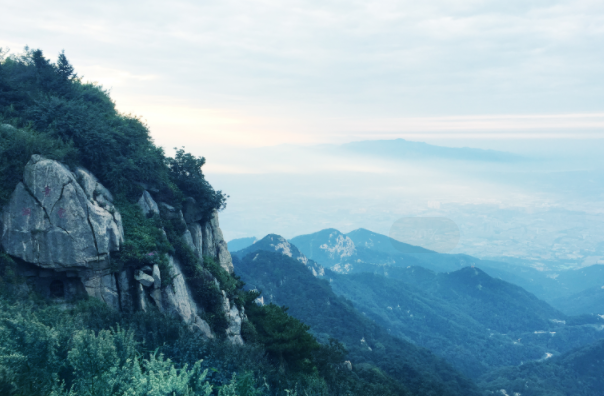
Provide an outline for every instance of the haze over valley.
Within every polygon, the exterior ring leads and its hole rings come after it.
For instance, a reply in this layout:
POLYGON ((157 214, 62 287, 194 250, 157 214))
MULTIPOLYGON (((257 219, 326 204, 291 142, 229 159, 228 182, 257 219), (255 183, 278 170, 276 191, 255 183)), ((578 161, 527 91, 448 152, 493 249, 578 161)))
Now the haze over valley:
POLYGON ((1 4, 0 43, 0 396, 604 396, 604 2, 589 0, 522 1, 298 0, 115 1, 27 0, 1 4))

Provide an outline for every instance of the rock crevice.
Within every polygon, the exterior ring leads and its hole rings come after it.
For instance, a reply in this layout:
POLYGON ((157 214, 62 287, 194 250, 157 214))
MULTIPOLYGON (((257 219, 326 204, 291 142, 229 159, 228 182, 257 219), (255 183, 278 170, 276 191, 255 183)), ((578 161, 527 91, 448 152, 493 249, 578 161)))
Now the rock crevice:
MULTIPOLYGON (((102 301, 113 308, 127 312, 150 309, 153 305, 166 314, 179 317, 187 324, 198 329, 208 338, 214 337, 209 325, 202 319, 204 312, 195 302, 184 278, 180 262, 174 257, 168 255, 168 270, 174 279, 161 279, 159 266, 136 268, 125 268, 117 273, 111 266, 111 253, 120 250, 124 243, 124 234, 120 212, 114 207, 112 194, 87 170, 79 167, 73 171, 58 162, 34 154, 25 168, 22 181, 16 187, 0 218, 0 242, 5 252, 23 261, 22 273, 28 278, 28 284, 52 298, 59 298, 65 301, 79 293, 85 293, 102 301)), ((202 261, 204 255, 214 258, 226 272, 233 273, 232 260, 218 223, 218 215, 215 210, 208 221, 204 220, 200 209, 194 199, 188 197, 182 212, 162 203, 158 204, 146 189, 137 203, 144 214, 160 214, 160 206, 168 211, 168 216, 179 219, 185 231, 182 238, 202 261)), ((223 292, 224 310, 228 323, 227 338, 234 343, 241 344, 241 323, 246 316, 230 303, 223 292)))

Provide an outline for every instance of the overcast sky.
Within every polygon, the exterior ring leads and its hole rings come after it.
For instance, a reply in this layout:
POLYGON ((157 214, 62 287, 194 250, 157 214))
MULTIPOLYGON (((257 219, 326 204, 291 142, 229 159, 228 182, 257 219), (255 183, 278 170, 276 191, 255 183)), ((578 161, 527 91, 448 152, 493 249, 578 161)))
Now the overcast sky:
POLYGON ((62 48, 84 78, 110 88, 120 110, 145 117, 157 142, 165 146, 184 145, 198 150, 219 145, 259 146, 286 143, 342 142, 365 139, 398 137, 455 145, 505 146, 505 140, 524 138, 569 139, 602 138, 604 133, 604 2, 593 0, 516 0, 494 1, 472 0, 385 1, 260 1, 256 0, 188 1, 20 1, 3 1, 0 28, 0 46, 18 52, 26 45, 41 49, 53 60, 62 48))
MULTIPOLYGON (((514 208, 490 223, 493 239, 508 227, 515 230, 525 217, 525 211, 551 207, 568 209, 583 216, 574 222, 601 224, 601 220, 590 213, 600 213, 601 191, 590 189, 595 180, 589 173, 560 179, 545 179, 538 174, 519 180, 515 171, 504 177, 477 165, 478 176, 446 166, 432 169, 386 161, 325 156, 323 151, 295 146, 399 138, 451 146, 467 146, 510 151, 529 156, 545 154, 550 159, 542 166, 584 171, 588 155, 601 161, 604 148, 604 0, 467 0, 275 1, 271 0, 173 1, 71 1, 1 0, 0 46, 17 54, 25 46, 41 49, 53 60, 63 49, 80 75, 109 89, 120 111, 144 117, 156 142, 169 150, 178 145, 209 160, 204 169, 211 183, 231 195, 228 208, 220 217, 227 239, 276 232, 288 237, 329 227, 340 227, 344 231, 362 227, 385 233, 400 216, 418 215, 434 210, 457 221, 462 229, 461 247, 472 253, 472 246, 493 246, 481 240, 487 219, 497 218, 491 208, 514 208), (581 156, 568 169, 551 161, 569 153, 581 156), (258 146, 288 145, 266 149, 258 146)), ((554 216, 535 220, 553 230, 572 223, 554 216)), ((523 250, 502 237, 500 255, 523 250)), ((594 235, 586 250, 601 241, 601 233, 586 226, 584 235, 594 235)), ((547 252, 549 240, 561 240, 556 230, 550 233, 544 245, 547 252)), ((525 230, 530 236, 536 231, 527 222, 525 230)))

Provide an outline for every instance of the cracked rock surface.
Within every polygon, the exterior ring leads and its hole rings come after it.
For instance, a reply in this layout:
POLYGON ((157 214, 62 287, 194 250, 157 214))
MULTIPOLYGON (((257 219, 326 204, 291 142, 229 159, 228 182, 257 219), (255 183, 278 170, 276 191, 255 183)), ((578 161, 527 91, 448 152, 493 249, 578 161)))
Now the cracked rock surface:
POLYGON ((6 252, 25 261, 46 269, 63 270, 74 267, 82 269, 101 270, 108 266, 108 256, 110 252, 118 250, 124 239, 121 218, 111 203, 113 199, 111 195, 96 179, 93 175, 81 168, 72 173, 68 168, 57 162, 35 154, 25 167, 23 182, 19 183, 2 213, 2 231, 0 240, 6 252))

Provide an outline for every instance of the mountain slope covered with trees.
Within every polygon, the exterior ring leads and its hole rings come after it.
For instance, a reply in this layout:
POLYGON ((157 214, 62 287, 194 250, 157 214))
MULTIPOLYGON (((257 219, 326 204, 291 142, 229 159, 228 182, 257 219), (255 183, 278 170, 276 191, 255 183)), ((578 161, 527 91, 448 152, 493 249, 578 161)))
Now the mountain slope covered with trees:
POLYGON ((264 304, 274 303, 286 305, 292 315, 311 326, 311 330, 319 340, 337 339, 343 343, 353 364, 361 373, 378 370, 400 382, 414 394, 430 395, 467 394, 479 394, 470 381, 456 371, 443 360, 424 349, 390 335, 387 330, 367 319, 348 301, 334 294, 328 281, 317 277, 301 262, 279 252, 250 249, 262 246, 261 241, 235 255, 234 264, 243 280, 251 287, 262 291, 264 304))
MULTIPOLYGON (((23 176, 27 164, 43 161, 71 178, 73 169, 86 169, 91 179, 97 178, 105 196, 111 196, 115 205, 104 202, 114 217, 123 220, 123 245, 111 255, 109 281, 126 268, 142 268, 136 275, 142 291, 143 281, 161 291, 177 282, 173 274, 165 271, 168 257, 180 260, 183 270, 181 274, 195 302, 202 308, 211 331, 205 333, 163 313, 147 300, 145 309, 132 312, 114 309, 97 299, 76 293, 67 299, 62 283, 50 288, 50 298, 31 287, 29 273, 58 275, 51 271, 32 269, 33 265, 0 250, 0 393, 10 395, 209 395, 370 394, 401 395, 412 394, 404 385, 373 371, 360 375, 346 366, 344 353, 337 342, 320 344, 305 325, 278 306, 257 306, 258 293, 243 290, 243 282, 211 257, 197 258, 185 237, 187 231, 181 212, 193 199, 199 218, 206 222, 215 222, 215 212, 226 207, 226 195, 213 189, 201 170, 206 160, 179 149, 172 158, 153 143, 147 126, 137 117, 120 113, 103 87, 81 81, 63 53, 54 64, 39 50, 26 50, 22 55, 10 55, 0 50, 0 208, 6 208, 18 186, 25 186, 23 176), (248 311, 241 326, 247 342, 243 345, 234 344, 227 336, 229 307, 248 311), (156 208, 142 213, 140 206, 145 204, 156 208), (151 199, 144 194, 150 191, 161 208, 151 199)), ((220 232, 217 223, 208 227, 210 232, 220 232)), ((92 202, 84 198, 82 202, 95 210, 92 202)), ((26 207, 21 214, 26 217, 32 213, 26 207)), ((51 192, 42 186, 42 197, 51 192)), ((111 284, 103 286, 106 292, 111 292, 111 284)), ((64 211, 56 215, 59 220, 64 218, 64 211)))

